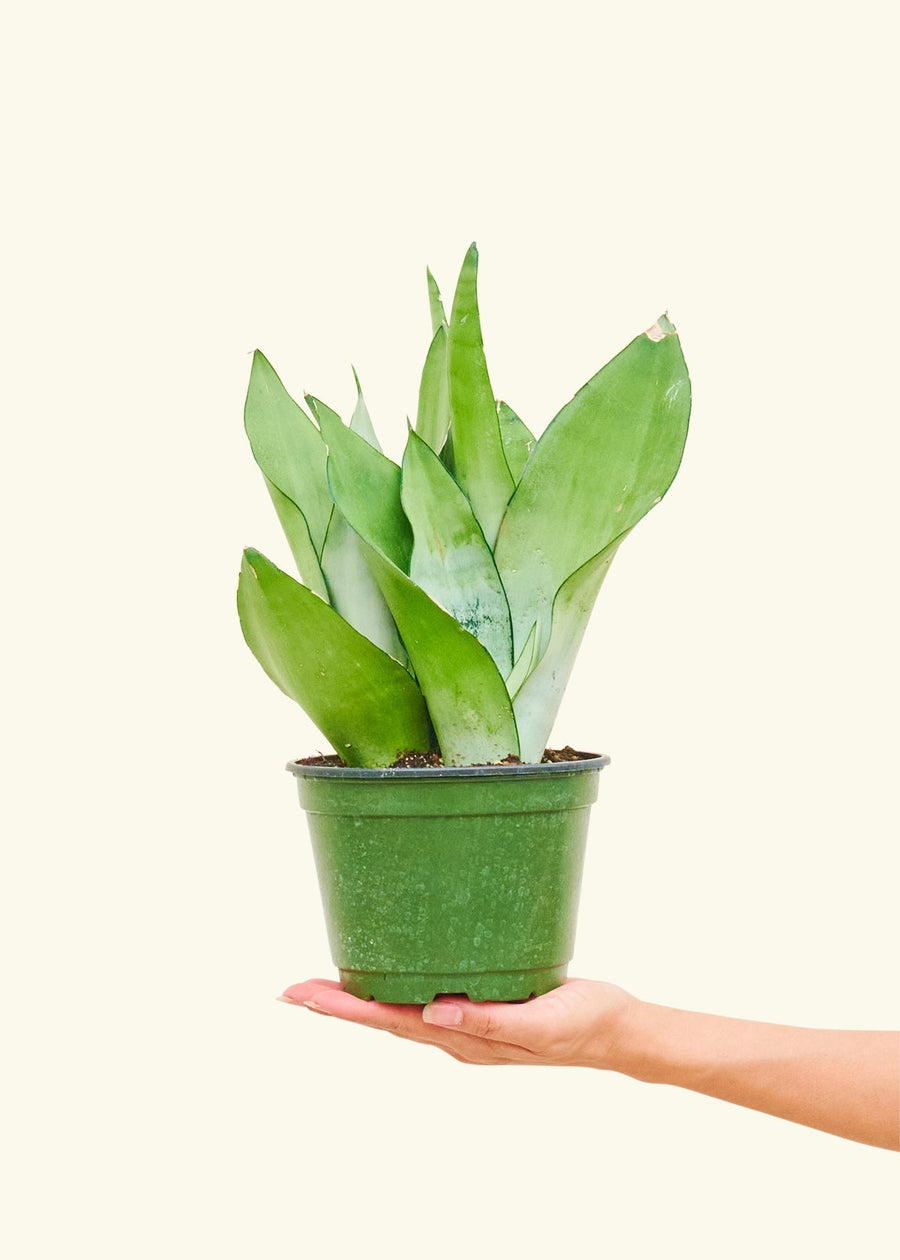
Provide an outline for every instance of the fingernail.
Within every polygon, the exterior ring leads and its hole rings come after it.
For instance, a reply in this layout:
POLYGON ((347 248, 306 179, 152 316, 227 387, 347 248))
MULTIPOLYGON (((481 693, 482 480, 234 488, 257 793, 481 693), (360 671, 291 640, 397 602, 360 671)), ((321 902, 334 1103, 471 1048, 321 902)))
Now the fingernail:
POLYGON ((301 1004, 309 1010, 323 1015, 330 1016, 332 1013, 326 1010, 312 1001, 305 1001, 301 1004))
POLYGON ((301 1005, 292 998, 284 994, 277 996, 276 1000, 280 1002, 293 1005, 301 1005))
POLYGON ((423 1013, 424 1022, 434 1025, 446 1027, 453 1027, 461 1024, 463 1016, 462 1010, 459 1006, 449 1003, 433 1003, 425 1006, 423 1013))

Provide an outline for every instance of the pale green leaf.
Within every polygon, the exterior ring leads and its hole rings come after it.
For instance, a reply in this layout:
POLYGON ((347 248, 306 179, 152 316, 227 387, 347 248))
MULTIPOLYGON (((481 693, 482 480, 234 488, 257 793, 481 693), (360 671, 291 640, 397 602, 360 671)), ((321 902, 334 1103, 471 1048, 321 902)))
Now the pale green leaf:
POLYGON ((286 694, 299 703, 345 761, 354 766, 383 766, 391 764, 403 751, 429 749, 430 725, 422 693, 405 669, 346 623, 332 608, 252 548, 244 553, 238 591, 238 610, 245 639, 267 674, 286 694))
MULTIPOLYGON (((322 552, 321 565, 332 605, 351 625, 400 662, 406 665, 407 657, 384 598, 365 561, 357 534, 348 526, 339 509, 335 507, 322 552)), ((350 464, 350 478, 359 493, 368 493, 375 484, 377 497, 368 503, 373 519, 382 524, 384 516, 406 535, 410 532, 399 505, 399 468, 381 454, 377 441, 371 442, 365 431, 372 426, 363 402, 354 414, 358 417, 364 413, 360 431, 347 428, 334 410, 312 395, 306 395, 306 400, 317 420, 329 451, 334 453, 339 466, 345 468, 350 464)))
POLYGON ((357 389, 357 401, 350 422, 350 429, 363 438, 378 451, 382 450, 374 429, 363 394, 358 375, 353 367, 353 374, 357 389))
POLYGON ((331 520, 322 553, 322 568, 332 606, 352 626, 404 666, 408 658, 385 600, 364 558, 360 539, 336 507, 331 520))
POLYGON ((263 477, 286 537, 302 582, 324 600, 328 601, 327 590, 319 559, 313 546, 306 520, 299 508, 268 479, 263 477))
POLYGON ((413 547, 409 573, 414 582, 487 648, 502 675, 506 675, 512 667, 511 631, 508 605, 491 552, 467 499, 432 449, 414 433, 410 432, 403 461, 401 502, 413 530, 413 547))
POLYGON ((447 322, 438 285, 429 268, 426 269, 432 328, 433 333, 437 331, 439 327, 447 322))
POLYGON ((321 400, 306 392, 304 395, 304 400, 318 423, 321 431, 322 420, 323 414, 327 421, 333 424, 339 424, 343 426, 343 422, 339 414, 321 400))
POLYGON ((509 601, 516 656, 520 653, 537 615, 546 625, 553 600, 567 578, 647 513, 663 497, 677 470, 685 443, 690 407, 690 387, 678 336, 659 326, 640 336, 595 375, 557 415, 535 445, 502 523, 494 554, 509 601))
POLYGON ((435 332, 427 354, 422 373, 419 391, 416 430, 420 436, 436 453, 440 453, 447 437, 451 422, 447 357, 448 351, 448 335, 446 325, 440 324, 435 332))
POLYGON ((518 737, 513 712, 503 680, 487 650, 380 552, 366 544, 368 559, 397 624, 425 699, 445 765, 483 764, 498 761, 518 752, 518 737))
POLYGON ((538 632, 538 625, 535 623, 513 668, 506 679, 507 692, 513 700, 524 682, 534 668, 538 659, 538 649, 540 638, 538 632))
POLYGON ((352 478, 344 478, 331 455, 328 464, 329 479, 336 506, 360 536, 367 560, 393 616, 425 698, 443 757, 447 764, 473 764, 501 760, 519 748, 512 707, 503 680, 487 650, 447 612, 441 608, 385 553, 368 518, 370 506, 365 496, 358 493, 352 478))
POLYGON ((468 497, 489 546, 494 546, 501 519, 515 487, 505 456, 495 401, 484 354, 477 296, 478 253, 474 243, 466 255, 455 294, 449 326, 448 358, 453 456, 456 479, 468 497))
POLYGON ((563 583, 553 603, 549 641, 545 650, 515 695, 514 708, 520 739, 522 760, 528 762, 539 761, 546 746, 599 590, 614 556, 624 538, 624 533, 583 565, 563 583))
POLYGON ((334 412, 318 402, 317 414, 329 455, 327 474, 332 494, 358 534, 378 548, 405 572, 408 568, 412 545, 412 532, 401 505, 401 469, 343 424, 334 412))
POLYGON ((332 509, 332 502, 324 476, 326 453, 319 431, 306 413, 289 395, 269 362, 260 351, 255 351, 244 411, 245 427, 255 459, 266 479, 294 504, 304 517, 316 555, 320 556, 332 509))
POLYGON ((498 416, 502 440, 507 463, 512 478, 517 484, 520 479, 531 451, 535 445, 536 439, 529 429, 513 410, 501 400, 497 405, 498 416))

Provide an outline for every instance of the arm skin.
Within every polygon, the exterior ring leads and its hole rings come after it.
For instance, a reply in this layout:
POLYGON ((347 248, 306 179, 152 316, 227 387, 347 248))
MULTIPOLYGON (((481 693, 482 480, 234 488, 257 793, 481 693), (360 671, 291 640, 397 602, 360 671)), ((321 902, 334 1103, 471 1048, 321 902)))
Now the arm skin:
POLYGON ((353 998, 331 980, 312 980, 288 987, 281 1001, 436 1047, 462 1062, 487 1065, 523 1064, 589 1067, 617 1071, 642 1081, 679 1086, 863 1143, 900 1150, 900 1033, 806 1029, 734 1019, 674 1009, 640 1001, 612 984, 571 979, 550 993, 522 1004, 474 1003, 459 997, 442 997, 425 1007, 378 1004, 353 998))

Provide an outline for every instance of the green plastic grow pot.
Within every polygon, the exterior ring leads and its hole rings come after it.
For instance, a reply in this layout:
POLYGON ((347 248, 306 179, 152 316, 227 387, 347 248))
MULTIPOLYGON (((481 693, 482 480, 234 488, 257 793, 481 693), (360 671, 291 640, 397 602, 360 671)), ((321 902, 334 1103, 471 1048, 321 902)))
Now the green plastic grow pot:
POLYGON ((466 994, 471 1000, 523 1000, 555 988, 564 981, 573 950, 589 812, 598 792, 598 772, 610 759, 585 753, 584 760, 536 765, 414 769, 356 769, 290 763, 308 820, 332 954, 344 988, 355 996, 391 1003, 425 1003, 442 993, 466 994))

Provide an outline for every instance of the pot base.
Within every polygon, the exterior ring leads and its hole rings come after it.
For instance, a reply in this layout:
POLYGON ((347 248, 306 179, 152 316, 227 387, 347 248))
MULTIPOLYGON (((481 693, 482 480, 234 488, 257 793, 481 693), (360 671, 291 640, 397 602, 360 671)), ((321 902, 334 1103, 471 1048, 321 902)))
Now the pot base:
POLYGON ((566 978, 567 963, 555 966, 518 971, 428 974, 367 972, 339 969, 339 975, 344 989, 356 997, 375 1000, 383 1003, 424 1005, 439 995, 462 995, 474 1002, 499 1001, 523 1001, 543 994, 561 985, 566 978))

